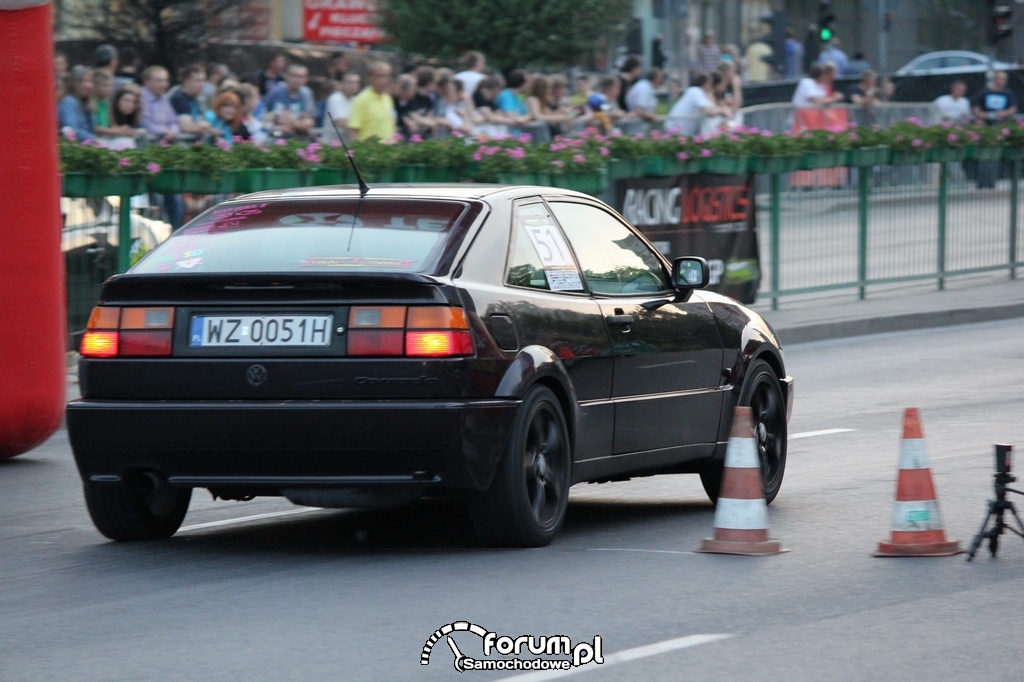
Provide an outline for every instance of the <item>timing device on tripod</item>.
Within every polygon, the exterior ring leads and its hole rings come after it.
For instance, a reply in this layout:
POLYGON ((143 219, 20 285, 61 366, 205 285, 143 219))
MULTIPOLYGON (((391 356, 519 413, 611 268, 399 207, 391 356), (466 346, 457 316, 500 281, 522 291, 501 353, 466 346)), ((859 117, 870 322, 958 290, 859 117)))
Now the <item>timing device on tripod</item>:
POLYGON ((1012 466, 1012 445, 996 444, 995 449, 996 464, 995 485, 995 500, 989 500, 987 515, 978 534, 974 537, 967 555, 967 561, 971 561, 983 540, 987 538, 990 552, 994 558, 997 554, 1000 536, 1006 529, 1024 539, 1024 526, 1014 504, 1006 499, 1007 491, 1024 496, 1024 492, 1007 486, 1018 479, 1011 474, 1012 466), (1016 521, 1016 528, 1004 522, 1005 511, 1010 511, 1016 521))

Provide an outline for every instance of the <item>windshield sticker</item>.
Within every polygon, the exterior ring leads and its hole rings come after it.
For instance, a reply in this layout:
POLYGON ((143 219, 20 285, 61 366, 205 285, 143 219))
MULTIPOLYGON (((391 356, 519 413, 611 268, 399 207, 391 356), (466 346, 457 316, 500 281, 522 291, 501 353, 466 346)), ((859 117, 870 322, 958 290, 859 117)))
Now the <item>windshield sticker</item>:
POLYGON ((187 269, 191 269, 203 263, 203 256, 198 256, 196 257, 190 258, 176 262, 175 267, 176 270, 187 269))
POLYGON ((201 221, 182 229, 181 234, 185 235, 228 230, 239 227, 249 218, 260 215, 268 204, 262 203, 211 209, 209 213, 202 217, 201 221))
POLYGON ((414 267, 416 261, 409 259, 386 258, 344 257, 312 257, 306 259, 302 262, 301 267, 356 267, 375 268, 410 269, 414 267))
POLYGON ((556 291, 583 291, 583 285, 578 272, 574 269, 546 269, 545 272, 551 290, 556 291))

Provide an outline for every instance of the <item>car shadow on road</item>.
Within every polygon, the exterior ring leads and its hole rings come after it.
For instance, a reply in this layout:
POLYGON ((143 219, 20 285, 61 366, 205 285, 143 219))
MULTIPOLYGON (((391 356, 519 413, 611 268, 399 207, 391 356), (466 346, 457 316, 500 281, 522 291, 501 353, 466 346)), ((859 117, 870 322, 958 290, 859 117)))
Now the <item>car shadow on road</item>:
MULTIPOLYGON (((362 554, 401 553, 412 551, 507 551, 484 544, 477 538, 465 502, 446 499, 427 499, 392 508, 365 510, 361 509, 319 510, 239 525, 183 531, 170 540, 159 544, 163 547, 219 555, 239 553, 249 557, 254 552, 275 555, 353 556, 362 554)), ((677 500, 644 501, 630 500, 575 500, 570 502, 566 521, 552 548, 567 540, 588 540, 613 536, 625 530, 649 530, 653 524, 688 522, 704 523, 713 509, 707 501, 677 500)))

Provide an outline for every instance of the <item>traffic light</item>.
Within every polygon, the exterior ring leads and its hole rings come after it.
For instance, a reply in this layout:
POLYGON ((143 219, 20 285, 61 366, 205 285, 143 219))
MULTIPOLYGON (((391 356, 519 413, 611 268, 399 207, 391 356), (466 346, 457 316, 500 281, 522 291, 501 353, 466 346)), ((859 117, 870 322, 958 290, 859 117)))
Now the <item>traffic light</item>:
POLYGON ((989 36, 989 44, 993 45, 1002 39, 1010 36, 1012 32, 1012 5, 997 5, 992 3, 990 9, 989 36))
POLYGON ((826 0, 819 1, 819 12, 817 25, 818 27, 818 38, 823 43, 831 41, 833 37, 833 26, 835 19, 834 15, 830 11, 829 7, 830 3, 826 0))

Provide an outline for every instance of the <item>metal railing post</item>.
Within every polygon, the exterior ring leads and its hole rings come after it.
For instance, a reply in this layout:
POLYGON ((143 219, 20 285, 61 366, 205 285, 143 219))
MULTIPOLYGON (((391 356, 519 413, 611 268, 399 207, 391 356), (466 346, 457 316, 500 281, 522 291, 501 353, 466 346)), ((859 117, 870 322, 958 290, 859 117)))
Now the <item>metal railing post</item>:
POLYGON ((871 166, 859 166, 857 170, 858 174, 858 260, 857 269, 859 285, 859 297, 862 301, 866 296, 867 267, 868 223, 870 192, 870 176, 871 166))
POLYGON ((118 259, 117 272, 120 274, 126 272, 130 264, 131 240, 131 213, 130 209, 131 197, 127 196, 121 196, 119 203, 119 220, 118 259))
POLYGON ((1011 160, 1010 216, 1009 233, 1009 250, 1010 280, 1016 279, 1016 268, 1014 264, 1017 262, 1017 238, 1019 187, 1021 161, 1016 159, 1011 160))
POLYGON ((944 274, 946 270, 946 253, 948 190, 948 162, 940 162, 938 209, 939 207, 937 243, 937 260, 938 290, 944 290, 944 274))
POLYGON ((771 310, 778 310, 778 293, 780 285, 780 265, 779 261, 780 255, 780 235, 781 213, 781 173, 770 173, 770 248, 772 267, 770 279, 772 293, 771 310))

